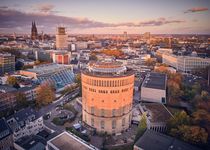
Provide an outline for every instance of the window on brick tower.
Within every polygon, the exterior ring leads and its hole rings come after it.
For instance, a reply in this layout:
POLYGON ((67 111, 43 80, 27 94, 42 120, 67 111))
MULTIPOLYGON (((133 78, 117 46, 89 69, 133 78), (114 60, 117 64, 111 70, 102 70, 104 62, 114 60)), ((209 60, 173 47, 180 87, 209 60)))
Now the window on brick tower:
POLYGON ((113 120, 112 123, 112 129, 115 129, 116 127, 116 120, 113 120))
POLYGON ((101 109, 101 115, 102 117, 106 114, 105 113, 104 109, 101 109))
POLYGON ((94 114, 94 107, 92 105, 91 110, 91 114, 94 114))
POLYGON ((91 126, 94 126, 94 118, 91 118, 91 126))
POLYGON ((101 122, 101 129, 104 129, 105 125, 105 123, 103 119, 101 122))
POLYGON ((125 118, 123 118, 122 121, 122 126, 125 126, 125 118))
POLYGON ((114 108, 112 111, 112 116, 115 116, 116 114, 116 110, 114 108))

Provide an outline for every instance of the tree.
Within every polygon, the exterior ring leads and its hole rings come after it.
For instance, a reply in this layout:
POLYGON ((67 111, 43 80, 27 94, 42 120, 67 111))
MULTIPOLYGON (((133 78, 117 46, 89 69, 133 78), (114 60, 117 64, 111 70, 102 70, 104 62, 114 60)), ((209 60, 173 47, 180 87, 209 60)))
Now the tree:
POLYGON ((170 75, 170 72, 167 67, 167 66, 162 65, 155 69, 156 72, 164 73, 168 75, 169 73, 170 75))
POLYGON ((55 92, 52 88, 52 86, 48 83, 44 83, 40 85, 37 90, 37 94, 36 103, 38 107, 49 104, 50 103, 55 99, 55 92))
POLYGON ((143 115, 138 126, 137 135, 136 133, 135 141, 137 141, 143 134, 147 128, 147 119, 145 115, 143 115))
POLYGON ((201 95, 202 100, 207 101, 209 98, 209 93, 207 91, 203 91, 202 90, 201 95))
POLYGON ((97 59, 96 53, 95 55, 94 53, 90 55, 89 60, 92 60, 96 61, 97 59))
POLYGON ((205 127, 206 128, 210 126, 210 113, 203 109, 198 109, 197 111, 192 114, 193 118, 193 122, 196 124, 200 125, 201 127, 205 127))
POLYGON ((78 83, 76 84, 81 85, 81 74, 77 74, 75 78, 75 83, 78 83))
POLYGON ((124 54, 121 50, 117 50, 103 49, 105 50, 101 50, 100 53, 110 56, 113 56, 118 58, 119 57, 123 56, 124 54))
POLYGON ((156 62, 153 58, 148 58, 145 62, 146 65, 149 66, 153 66, 157 63, 156 62))
POLYGON ((192 91, 193 91, 198 94, 202 93, 201 92, 201 86, 197 81, 192 87, 192 91))
POLYGON ((202 128, 198 126, 192 126, 184 125, 180 125, 182 126, 178 126, 178 128, 175 128, 171 130, 171 135, 175 136, 176 137, 180 138, 185 141, 195 144, 205 143, 207 142, 208 134, 205 130, 205 129, 202 128))
POLYGON ((26 97, 27 96, 23 93, 19 92, 17 94, 16 92, 16 97, 17 107, 18 109, 21 108, 27 107, 28 103, 26 97))
POLYGON ((7 79, 6 83, 7 81, 7 85, 8 84, 13 86, 14 85, 17 83, 17 79, 13 76, 9 76, 7 79))
POLYGON ((177 98, 181 96, 182 96, 182 91, 181 93, 180 85, 176 82, 172 80, 169 80, 167 84, 168 88, 168 92, 170 97, 173 98, 177 98))
POLYGON ((170 118, 167 123, 167 126, 170 131, 172 128, 176 128, 181 125, 186 125, 190 124, 190 118, 185 111, 181 111, 181 112, 175 114, 174 117, 170 118))

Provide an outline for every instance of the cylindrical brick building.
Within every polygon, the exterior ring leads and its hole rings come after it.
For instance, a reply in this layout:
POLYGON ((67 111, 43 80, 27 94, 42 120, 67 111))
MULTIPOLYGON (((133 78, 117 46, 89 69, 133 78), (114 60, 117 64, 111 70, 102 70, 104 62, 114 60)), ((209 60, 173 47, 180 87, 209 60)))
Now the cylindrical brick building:
POLYGON ((88 69, 82 72, 82 98, 83 122, 96 129, 97 132, 105 132, 109 134, 118 133, 125 130, 129 128, 131 122, 132 108, 133 95, 134 79, 134 74, 132 70, 129 70, 119 62, 113 61, 100 61, 92 63, 89 63, 88 69))

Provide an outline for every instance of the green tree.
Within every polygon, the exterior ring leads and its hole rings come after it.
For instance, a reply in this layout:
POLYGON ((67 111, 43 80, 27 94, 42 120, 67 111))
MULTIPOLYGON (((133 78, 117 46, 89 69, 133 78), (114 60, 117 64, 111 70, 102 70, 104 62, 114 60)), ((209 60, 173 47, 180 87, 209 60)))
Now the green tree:
POLYGON ((181 125, 186 125, 190 124, 190 118, 185 111, 181 111, 181 112, 175 114, 174 117, 170 118, 167 123, 167 126, 170 131, 172 128, 176 128, 181 125))
POLYGON ((51 85, 47 83, 43 83, 45 84, 42 84, 38 87, 37 92, 36 104, 38 107, 46 105, 52 102, 55 98, 55 91, 53 90, 51 85))
POLYGON ((135 141, 137 141, 143 134, 147 128, 147 120, 145 115, 143 115, 138 126, 137 135, 136 133, 135 141))

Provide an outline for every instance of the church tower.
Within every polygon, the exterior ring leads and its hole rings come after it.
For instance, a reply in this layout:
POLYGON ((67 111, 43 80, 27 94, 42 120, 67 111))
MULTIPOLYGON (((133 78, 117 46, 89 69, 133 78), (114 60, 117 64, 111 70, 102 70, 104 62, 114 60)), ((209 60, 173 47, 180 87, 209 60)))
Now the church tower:
POLYGON ((32 40, 36 40, 38 38, 38 34, 35 22, 36 21, 32 22, 31 34, 31 38, 32 40))

